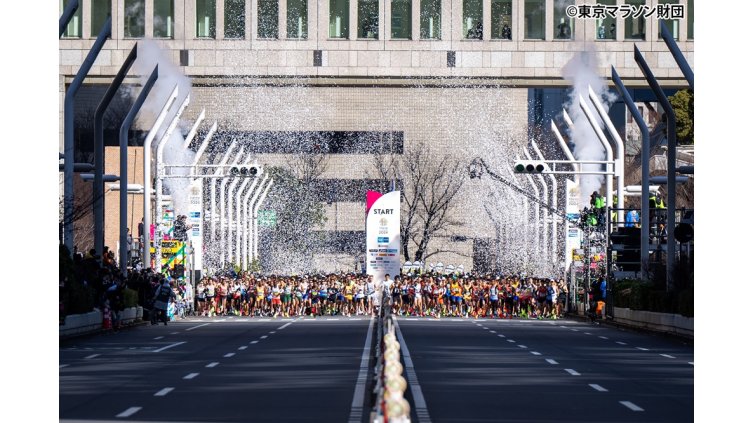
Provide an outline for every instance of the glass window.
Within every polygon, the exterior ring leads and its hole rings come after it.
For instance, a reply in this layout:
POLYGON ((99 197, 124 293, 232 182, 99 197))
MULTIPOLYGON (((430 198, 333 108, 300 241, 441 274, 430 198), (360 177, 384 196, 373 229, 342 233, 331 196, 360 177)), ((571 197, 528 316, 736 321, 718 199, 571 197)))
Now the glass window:
MULTIPOLYGON (((616 40, 616 24, 615 19, 606 13, 603 17, 596 18, 596 38, 600 40, 616 40)), ((616 6, 616 0, 599 0, 599 4, 606 6, 616 6)))
POLYGON ((196 0, 196 36, 199 38, 216 38, 216 4, 215 0, 196 0))
MULTIPOLYGON (((63 34, 64 38, 82 38, 82 2, 83 1, 79 0, 79 5, 76 11, 69 22, 63 34)), ((60 11, 61 15, 70 0, 60 0, 60 11)), ((96 31, 92 31, 93 37, 97 36, 101 29, 101 25, 96 31)))
POLYGON ((392 0, 391 9, 391 38, 396 39, 411 39, 411 12, 412 6, 410 0, 392 0))
POLYGON ((145 22, 144 18, 145 14, 145 0, 125 0, 124 5, 124 38, 143 38, 145 33, 145 22))
POLYGON ((420 39, 441 39, 441 0, 420 0, 420 39))
POLYGON ((287 0, 287 38, 307 39, 307 0, 287 0))
MULTIPOLYGON (((675 40, 678 40, 679 36, 679 19, 668 19, 664 21, 669 31, 672 35, 675 40)), ((679 4, 679 0, 660 0, 659 3, 662 4, 679 4)), ((658 38, 662 40, 660 29, 660 25, 657 26, 658 34, 658 38)))
MULTIPOLYGON (((624 39, 630 39, 645 40, 645 19, 643 15, 635 19, 631 14, 626 18, 624 20, 624 39)), ((641 6, 645 6, 645 0, 625 0, 624 4, 630 6, 633 11, 640 8, 641 6)))
POLYGON ((524 11, 525 23, 525 39, 545 39, 545 0, 525 0, 525 7, 524 11))
POLYGON ((245 0, 225 0, 224 17, 224 38, 229 39, 241 39, 245 38, 245 0))
POLYGON ((463 31, 466 39, 482 39, 483 33, 482 23, 483 11, 483 0, 463 0, 463 31))
POLYGON ((278 38, 278 14, 279 12, 277 0, 258 0, 258 27, 257 36, 261 39, 274 39, 278 38))
POLYGON ((687 37, 690 41, 694 39, 694 0, 688 0, 687 9, 687 26, 688 24, 687 33, 687 37))
POLYGON ((379 19, 378 0, 358 0, 358 38, 378 39, 378 29, 379 19))
POLYGON ((154 0, 153 17, 153 34, 155 38, 173 38, 174 34, 174 0, 154 0))
POLYGON ((96 38, 103 27, 107 17, 111 15, 111 0, 91 0, 91 22, 90 33, 92 38, 96 38))
POLYGON ((568 40, 574 39, 574 33, 575 19, 567 16, 566 11, 567 7, 575 4, 575 0, 561 0, 554 3, 554 17, 553 26, 554 24, 553 33, 555 39, 568 40))
POLYGON ((513 23, 512 14, 512 0, 492 0, 491 7, 491 22, 492 26, 491 37, 493 39, 501 39, 512 40, 512 27, 513 23))
POLYGON ((349 0, 330 0, 329 38, 349 38, 349 0))

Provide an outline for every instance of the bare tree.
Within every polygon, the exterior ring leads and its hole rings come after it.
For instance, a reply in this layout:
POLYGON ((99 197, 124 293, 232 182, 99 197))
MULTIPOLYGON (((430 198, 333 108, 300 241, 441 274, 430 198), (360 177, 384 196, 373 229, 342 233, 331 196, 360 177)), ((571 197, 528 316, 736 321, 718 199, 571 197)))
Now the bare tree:
POLYGON ((457 252, 446 250, 434 250, 429 253, 430 244, 435 237, 449 234, 451 230, 461 226, 461 222, 453 217, 457 202, 457 197, 464 183, 466 168, 465 164, 448 154, 441 156, 434 154, 421 142, 407 149, 401 157, 380 154, 376 155, 374 163, 378 177, 385 179, 395 176, 400 182, 402 191, 401 222, 402 253, 405 260, 411 261, 416 260, 421 261, 433 255, 445 252, 457 252), (414 253, 410 253, 412 245, 416 247, 414 253))

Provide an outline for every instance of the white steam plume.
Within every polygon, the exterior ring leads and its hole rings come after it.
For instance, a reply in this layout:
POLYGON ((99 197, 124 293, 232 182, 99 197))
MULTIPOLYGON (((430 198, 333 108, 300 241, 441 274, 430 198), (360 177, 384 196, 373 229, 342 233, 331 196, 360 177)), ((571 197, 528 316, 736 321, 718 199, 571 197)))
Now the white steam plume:
MULTIPOLYGON (((185 98, 191 94, 191 82, 160 48, 153 40, 143 39, 138 43, 138 57, 134 64, 134 70, 141 78, 142 85, 146 81, 156 65, 158 65, 158 78, 138 116, 139 125, 150 128, 176 85, 178 86, 178 94, 177 98, 171 107, 163 124, 155 139, 160 140, 163 136, 169 124, 173 120, 185 98)), ((195 154, 192 150, 182 148, 184 138, 182 134, 184 127, 189 126, 186 122, 181 121, 178 128, 173 131, 170 137, 166 142, 164 152, 164 165, 188 165, 192 163, 195 154)), ((164 184, 171 195, 176 215, 188 213, 190 180, 186 178, 169 178, 164 180, 164 184)), ((188 168, 171 169, 170 175, 188 175, 188 168)), ((136 96, 140 90, 134 90, 131 96, 136 96)))
MULTIPOLYGON (((597 74, 598 60, 595 51, 590 47, 576 54, 562 69, 562 75, 572 86, 568 102, 565 107, 574 124, 574 129, 570 130, 570 136, 575 146, 573 153, 577 160, 605 160, 605 150, 585 115, 581 110, 579 104, 580 96, 588 101, 588 105, 593 109, 588 100, 588 86, 592 87, 595 93, 602 99, 604 107, 607 112, 616 97, 609 92, 605 80, 597 74)), ((590 193, 601 189, 605 177, 601 175, 581 175, 580 182, 581 204, 584 206, 589 204, 590 193)), ((582 165, 582 170, 600 170, 600 165, 582 165)), ((596 115, 599 125, 604 128, 603 121, 596 115)))

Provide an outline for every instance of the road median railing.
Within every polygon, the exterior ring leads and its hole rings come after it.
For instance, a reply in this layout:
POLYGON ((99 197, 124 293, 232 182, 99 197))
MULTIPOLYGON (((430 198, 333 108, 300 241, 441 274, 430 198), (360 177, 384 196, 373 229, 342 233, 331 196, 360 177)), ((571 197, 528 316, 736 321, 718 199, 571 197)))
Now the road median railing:
POLYGON ((410 403, 404 398, 404 393, 407 387, 407 382, 403 375, 403 367, 401 363, 400 345, 396 337, 393 317, 391 313, 391 297, 386 293, 382 293, 383 300, 379 312, 379 319, 377 333, 375 377, 375 386, 374 390, 375 400, 370 422, 375 423, 410 423, 410 403))

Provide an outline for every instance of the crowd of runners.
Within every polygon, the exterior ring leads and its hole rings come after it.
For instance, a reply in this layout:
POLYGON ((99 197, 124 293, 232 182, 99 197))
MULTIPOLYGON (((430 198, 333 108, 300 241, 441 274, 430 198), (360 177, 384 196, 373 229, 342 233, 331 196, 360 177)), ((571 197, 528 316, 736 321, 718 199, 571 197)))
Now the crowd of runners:
POLYGON ((568 293, 566 284, 561 280, 466 274, 460 275, 399 275, 376 281, 371 276, 351 274, 288 276, 257 276, 242 273, 239 277, 204 277, 196 287, 196 314, 202 316, 216 316, 221 315, 279 317, 308 316, 344 316, 375 315, 380 305, 389 305, 393 314, 405 316, 495 318, 560 318, 565 311, 568 293))

